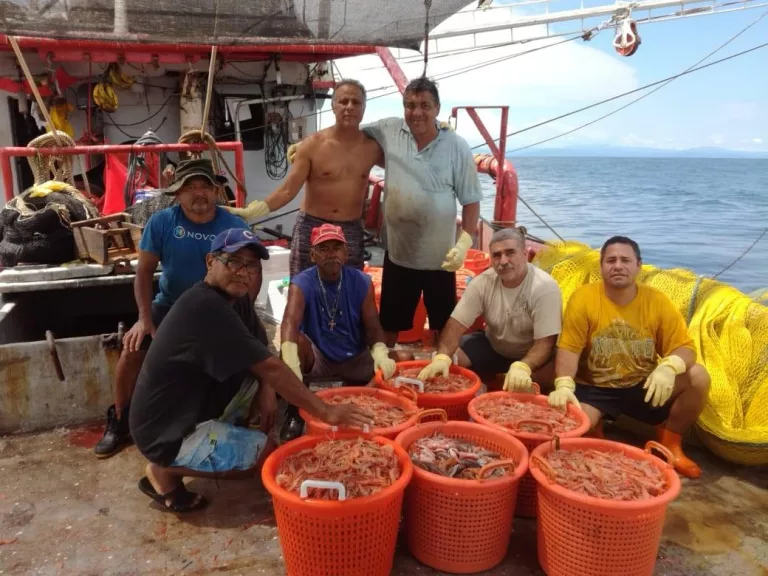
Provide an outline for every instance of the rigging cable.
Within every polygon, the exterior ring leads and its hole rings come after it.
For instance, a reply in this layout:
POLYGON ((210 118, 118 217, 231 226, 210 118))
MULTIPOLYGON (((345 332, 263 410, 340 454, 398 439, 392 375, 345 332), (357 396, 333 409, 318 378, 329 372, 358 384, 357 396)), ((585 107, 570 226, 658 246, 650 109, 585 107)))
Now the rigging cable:
POLYGON ((573 133, 584 128, 594 124, 619 112, 653 94, 666 86, 684 74, 691 71, 739 37, 765 17, 768 16, 768 11, 766 11, 739 32, 688 68, 682 73, 663 81, 650 91, 606 114, 565 132, 538 142, 517 148, 513 150, 509 151, 510 154, 543 144, 573 133))
MULTIPOLYGON (((768 47, 768 42, 766 42, 700 66, 695 67, 669 77, 664 78, 635 89, 610 97, 600 101, 560 115, 516 131, 510 133, 506 135, 507 138, 512 137, 556 121, 596 107, 601 105, 664 83, 672 79, 691 74, 747 54, 763 48, 768 47)), ((485 143, 482 143, 471 148, 476 149, 485 146, 485 143)), ((497 142, 501 139, 497 138, 492 141, 497 142)))

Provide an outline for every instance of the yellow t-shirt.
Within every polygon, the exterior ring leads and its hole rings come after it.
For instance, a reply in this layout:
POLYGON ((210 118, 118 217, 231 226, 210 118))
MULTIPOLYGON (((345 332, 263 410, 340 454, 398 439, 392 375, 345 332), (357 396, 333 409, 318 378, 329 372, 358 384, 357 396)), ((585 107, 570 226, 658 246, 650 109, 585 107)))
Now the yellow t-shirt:
POLYGON ((658 356, 664 357, 680 347, 695 349, 683 318, 666 295, 657 289, 639 283, 636 298, 626 306, 618 306, 606 297, 603 281, 582 286, 573 293, 567 305, 558 347, 580 355, 578 371, 575 380, 579 383, 612 388, 627 388, 645 380, 656 367, 658 356))

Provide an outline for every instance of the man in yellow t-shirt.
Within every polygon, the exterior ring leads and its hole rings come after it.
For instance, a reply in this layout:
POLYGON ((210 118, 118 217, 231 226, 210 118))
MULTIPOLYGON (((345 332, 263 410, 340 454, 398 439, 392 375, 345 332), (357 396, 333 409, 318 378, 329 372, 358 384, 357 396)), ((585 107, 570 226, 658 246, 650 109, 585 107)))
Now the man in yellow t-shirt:
POLYGON ((564 407, 569 402, 579 405, 588 415, 594 428, 604 416, 614 420, 623 414, 652 425, 659 425, 659 439, 676 457, 675 469, 685 477, 700 477, 701 469, 683 454, 680 436, 697 420, 707 399, 710 379, 706 369, 696 362, 696 351, 682 316, 665 294, 654 288, 636 282, 642 263, 638 244, 626 237, 616 236, 607 241, 601 249, 601 273, 603 281, 582 286, 573 293, 567 305, 557 351, 555 389, 549 396, 550 405, 564 407))

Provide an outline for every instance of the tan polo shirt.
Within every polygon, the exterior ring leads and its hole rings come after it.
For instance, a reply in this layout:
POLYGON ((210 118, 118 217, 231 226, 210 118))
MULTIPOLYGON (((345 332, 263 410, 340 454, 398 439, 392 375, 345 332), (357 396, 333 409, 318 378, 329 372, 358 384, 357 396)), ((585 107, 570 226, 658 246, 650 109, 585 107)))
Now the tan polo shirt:
POLYGON ((498 353, 510 359, 521 359, 533 345, 534 340, 560 334, 562 326, 562 294, 556 281, 544 271, 528 263, 528 270, 522 283, 514 288, 505 288, 495 270, 490 268, 470 281, 461 299, 455 308, 452 317, 467 328, 481 315, 485 316, 486 334, 493 349, 498 353))

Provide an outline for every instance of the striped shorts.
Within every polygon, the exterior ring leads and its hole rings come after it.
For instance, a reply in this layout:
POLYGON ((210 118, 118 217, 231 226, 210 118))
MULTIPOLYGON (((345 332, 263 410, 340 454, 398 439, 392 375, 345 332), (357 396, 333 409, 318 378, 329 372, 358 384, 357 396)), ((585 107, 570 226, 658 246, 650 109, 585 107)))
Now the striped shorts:
POLYGON ((314 228, 329 223, 341 227, 347 240, 348 248, 348 265, 362 270, 364 265, 364 229, 361 220, 347 221, 334 221, 317 218, 300 211, 292 233, 290 261, 290 276, 292 277, 304 270, 313 266, 310 256, 311 240, 311 233, 314 228))

